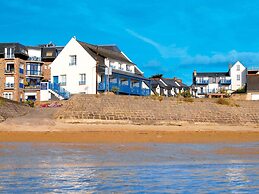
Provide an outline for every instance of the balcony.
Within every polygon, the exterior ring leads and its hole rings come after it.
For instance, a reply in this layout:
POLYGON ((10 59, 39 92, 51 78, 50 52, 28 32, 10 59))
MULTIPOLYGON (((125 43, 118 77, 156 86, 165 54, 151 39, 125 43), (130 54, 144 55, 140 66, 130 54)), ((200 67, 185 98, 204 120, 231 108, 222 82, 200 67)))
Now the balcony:
POLYGON ((13 54, 5 54, 5 59, 14 59, 15 57, 15 55, 13 54))
POLYGON ((14 83, 5 83, 5 89, 14 89, 14 83))
POLYGON ((209 80, 197 80, 196 83, 198 85, 208 85, 209 84, 209 80))
POLYGON ((23 87, 25 88, 23 89, 30 90, 40 90, 40 85, 28 85, 23 87))
POLYGON ((219 84, 220 83, 222 85, 230 85, 231 84, 231 80, 220 80, 219 84))
POLYGON ((31 56, 26 60, 36 62, 38 61, 39 62, 43 61, 42 60, 42 58, 40 57, 35 56, 31 56))
MULTIPOLYGON (((109 84, 109 91, 111 91, 114 89, 112 88, 117 88, 119 93, 129 94, 134 95, 146 96, 150 95, 150 90, 148 89, 143 88, 139 87, 130 87, 129 85, 121 84, 117 85, 119 84, 111 82, 109 84)), ((98 91, 104 91, 108 90, 108 83, 106 86, 104 82, 100 82, 98 85, 98 91)))
POLYGON ((26 76, 36 76, 43 77, 43 75, 41 71, 32 70, 28 70, 27 72, 26 70, 26 76))

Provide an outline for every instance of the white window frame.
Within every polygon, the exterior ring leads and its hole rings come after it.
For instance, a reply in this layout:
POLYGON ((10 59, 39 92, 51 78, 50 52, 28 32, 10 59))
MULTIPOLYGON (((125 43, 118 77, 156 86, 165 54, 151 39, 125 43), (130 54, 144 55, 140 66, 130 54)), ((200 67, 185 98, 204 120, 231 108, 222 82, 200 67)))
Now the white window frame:
POLYGON ((85 85, 86 83, 86 74, 84 73, 80 74, 79 75, 79 85, 85 85))
POLYGON ((15 58, 14 51, 15 50, 14 47, 8 47, 6 48, 5 49, 5 58, 6 58, 10 59, 15 58))
POLYGON ((8 100, 13 100, 13 92, 4 92, 3 94, 3 98, 10 99, 8 100))
POLYGON ((66 74, 62 74, 64 75, 60 75, 60 85, 62 86, 66 86, 67 82, 67 78, 66 74))
POLYGON ((240 81, 241 79, 240 74, 237 74, 237 81, 240 81))
POLYGON ((237 65, 237 71, 240 71, 240 65, 237 65))
POLYGON ((69 55, 69 64, 70 66, 75 65, 77 65, 77 55, 69 55))

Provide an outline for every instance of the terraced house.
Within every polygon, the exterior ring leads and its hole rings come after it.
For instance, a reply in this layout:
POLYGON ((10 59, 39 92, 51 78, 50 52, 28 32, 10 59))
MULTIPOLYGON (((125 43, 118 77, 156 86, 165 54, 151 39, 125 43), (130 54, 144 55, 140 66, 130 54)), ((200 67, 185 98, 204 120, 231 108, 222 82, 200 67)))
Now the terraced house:
POLYGON ((37 46, 33 47, 29 46, 25 46, 19 43, 0 43, 0 79, 1 77, 0 94, 1 96, 15 101, 38 100, 42 97, 41 92, 41 85, 42 81, 48 81, 50 78, 50 69, 49 64, 55 59, 62 47, 57 47, 52 44, 42 45, 37 46))

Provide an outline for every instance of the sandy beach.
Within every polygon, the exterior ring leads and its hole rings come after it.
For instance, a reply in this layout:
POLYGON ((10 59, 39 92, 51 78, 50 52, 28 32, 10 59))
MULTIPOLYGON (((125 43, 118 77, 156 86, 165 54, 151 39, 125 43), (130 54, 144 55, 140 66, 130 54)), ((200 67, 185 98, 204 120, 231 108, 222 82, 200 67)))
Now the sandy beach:
POLYGON ((204 143, 227 142, 239 143, 242 142, 259 142, 259 125, 254 125, 240 126, 205 123, 197 123, 179 122, 169 125, 138 125, 128 124, 118 121, 114 122, 93 120, 90 121, 92 122, 72 123, 61 122, 53 118, 53 115, 56 111, 56 109, 48 109, 36 108, 27 114, 19 117, 9 118, 0 124, 0 142, 75 142, 98 143, 125 143, 146 142, 169 143, 204 143))

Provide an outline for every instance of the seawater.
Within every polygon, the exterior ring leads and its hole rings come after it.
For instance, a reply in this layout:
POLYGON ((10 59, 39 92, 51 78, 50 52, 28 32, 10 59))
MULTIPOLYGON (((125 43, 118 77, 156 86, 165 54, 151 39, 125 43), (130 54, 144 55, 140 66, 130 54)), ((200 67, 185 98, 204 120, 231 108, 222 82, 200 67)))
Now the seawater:
POLYGON ((227 148, 236 150, 243 149, 258 149, 259 143, 229 144, 158 144, 154 143, 124 144, 88 144, 66 143, 0 143, 0 193, 116 193, 259 193, 259 157, 256 153, 243 152, 240 154, 236 153, 221 153, 217 151, 227 148))

